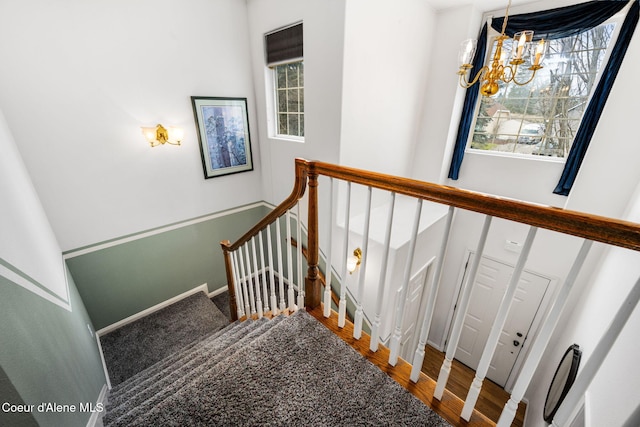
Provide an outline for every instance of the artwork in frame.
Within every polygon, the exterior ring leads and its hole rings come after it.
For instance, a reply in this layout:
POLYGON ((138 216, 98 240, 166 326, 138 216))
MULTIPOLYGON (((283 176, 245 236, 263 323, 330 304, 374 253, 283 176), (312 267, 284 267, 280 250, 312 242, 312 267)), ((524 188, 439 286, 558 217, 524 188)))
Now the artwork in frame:
POLYGON ((246 97, 245 98, 201 97, 193 96, 191 98, 197 128, 205 179, 236 173, 253 170, 246 97))

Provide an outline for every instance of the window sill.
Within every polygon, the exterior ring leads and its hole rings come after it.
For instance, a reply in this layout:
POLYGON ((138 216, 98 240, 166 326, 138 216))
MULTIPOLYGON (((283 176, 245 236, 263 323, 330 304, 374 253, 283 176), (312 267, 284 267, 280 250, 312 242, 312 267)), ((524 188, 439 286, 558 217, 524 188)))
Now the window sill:
POLYGON ((566 158, 555 157, 551 156, 525 154, 505 152, 483 150, 471 149, 465 149, 465 155, 489 156, 505 158, 517 160, 537 161, 541 162, 560 163, 564 164, 566 162, 566 158))
POLYGON ((304 137, 299 137, 287 135, 274 135, 269 138, 276 140, 292 142, 304 143, 305 141, 304 137))

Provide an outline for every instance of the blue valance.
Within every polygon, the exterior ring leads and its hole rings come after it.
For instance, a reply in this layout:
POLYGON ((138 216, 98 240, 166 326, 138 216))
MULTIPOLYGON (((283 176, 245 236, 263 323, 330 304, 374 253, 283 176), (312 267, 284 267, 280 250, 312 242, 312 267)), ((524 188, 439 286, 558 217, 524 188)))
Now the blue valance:
MULTIPOLYGON (((622 61, 638 20, 639 12, 639 0, 633 0, 633 4, 624 22, 600 81, 585 112, 583 119, 567 159, 561 180, 554 192, 558 194, 567 195, 574 181, 596 125, 622 61)), ((510 36, 524 28, 534 31, 536 38, 554 39, 571 36, 598 26, 624 8, 629 3, 625 1, 591 1, 585 3, 538 12, 509 16, 505 32, 510 36)), ((456 181, 458 177, 472 122, 477 101, 479 85, 475 85, 467 90, 448 177, 456 181)), ((483 66, 487 40, 485 24, 480 35, 472 69, 473 76, 483 66)), ((504 17, 492 19, 492 28, 501 31, 504 17)))

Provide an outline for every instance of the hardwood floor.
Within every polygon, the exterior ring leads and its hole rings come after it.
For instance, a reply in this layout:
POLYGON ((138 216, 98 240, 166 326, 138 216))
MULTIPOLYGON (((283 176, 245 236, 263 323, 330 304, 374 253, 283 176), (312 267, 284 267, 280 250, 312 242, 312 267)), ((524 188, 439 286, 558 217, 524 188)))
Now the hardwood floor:
MULTIPOLYGON (((381 345, 376 353, 369 350, 370 336, 363 332, 360 340, 353 339, 353 324, 347 320, 344 328, 338 328, 337 323, 337 314, 333 310, 330 318, 324 318, 322 307, 307 311, 343 340, 395 380, 428 406, 454 426, 495 426, 504 405, 508 399, 508 393, 491 381, 485 381, 476 407, 469 422, 463 420, 460 416, 468 388, 474 378, 474 371, 454 360, 449 380, 443 398, 439 401, 433 397, 436 382, 433 378, 437 377, 444 355, 431 347, 427 346, 421 376, 417 384, 409 380, 411 365, 400 358, 395 367, 388 364, 389 349, 381 345)), ((512 424, 513 427, 522 427, 526 406, 521 402, 516 418, 512 424)))
POLYGON ((411 368, 410 364, 400 359, 395 366, 388 365, 389 349, 381 345, 375 353, 369 350, 370 336, 363 332, 360 340, 353 339, 353 324, 348 320, 343 328, 339 328, 337 324, 337 313, 333 312, 330 318, 324 318, 322 308, 318 307, 307 311, 353 348, 378 367, 450 423, 454 426, 495 426, 495 422, 490 420, 475 409, 469 422, 463 420, 460 416, 464 402, 449 391, 445 390, 442 400, 438 400, 433 397, 436 382, 422 372, 418 382, 414 383, 409 379, 411 368))
MULTIPOLYGON (((502 388, 490 380, 485 379, 478 401, 476 405, 476 409, 493 421, 497 422, 505 404, 509 398, 509 394, 502 388)), ((447 389, 462 400, 466 398, 467 393, 475 375, 474 371, 468 367, 454 359, 452 366, 452 370, 447 385, 447 389)), ((425 350, 425 357, 421 371, 431 378, 437 379, 444 357, 443 353, 428 345, 425 350)), ((524 423, 524 419, 526 408, 526 404, 521 401, 515 419, 512 424, 513 427, 522 427, 524 423)))

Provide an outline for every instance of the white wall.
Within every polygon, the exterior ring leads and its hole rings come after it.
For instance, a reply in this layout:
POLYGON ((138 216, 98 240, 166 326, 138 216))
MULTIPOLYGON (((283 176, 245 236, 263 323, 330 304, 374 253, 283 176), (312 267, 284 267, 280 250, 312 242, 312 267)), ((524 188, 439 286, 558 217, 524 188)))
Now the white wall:
POLYGON ((425 103, 421 119, 418 125, 418 141, 413 158, 411 174, 413 178, 431 182, 441 183, 445 178, 441 176, 443 171, 448 172, 448 160, 450 156, 464 97, 463 91, 458 88, 456 70, 458 66, 457 59, 457 51, 462 40, 477 37, 482 13, 472 6, 464 6, 437 11, 434 20, 435 25, 430 36, 434 43, 427 73, 423 78, 425 82, 425 103))
MULTIPOLYGON (((444 179, 448 170, 463 97, 455 74, 458 43, 466 37, 475 36, 481 24, 483 11, 470 6, 438 11, 436 16, 438 43, 434 48, 426 89, 428 95, 412 172, 413 177, 493 194, 620 218, 640 179, 637 161, 640 155, 634 125, 637 114, 628 92, 640 70, 640 49, 637 30, 629 49, 571 194, 568 198, 552 194, 563 167, 561 163, 466 153, 458 181, 444 179)), ((542 425, 541 411, 548 386, 560 356, 573 341, 583 346, 587 357, 617 305, 639 273, 631 255, 614 253, 599 263, 601 248, 596 247, 576 287, 580 289, 567 306, 575 308, 576 318, 567 324, 566 319, 558 331, 526 396, 530 400, 528 424, 542 425), (591 295, 587 291, 590 277, 599 277, 591 295), (611 286, 616 286, 620 293, 611 291, 611 286), (594 322, 599 324, 598 328, 591 327, 594 322)), ((443 283, 430 336, 431 341, 440 342, 446 333, 446 313, 454 298, 466 250, 475 248, 482 220, 472 213, 457 216, 443 276, 443 283)), ((526 267, 562 281, 579 246, 579 239, 559 237, 550 232, 540 232, 526 267)), ((514 263, 515 255, 504 250, 504 243, 507 239, 523 242, 526 228, 500 221, 494 223, 487 247, 487 254, 514 263)), ((592 410, 593 425, 604 425, 604 408, 611 403, 604 391, 594 391, 606 381, 602 375, 594 384, 591 401, 599 400, 592 410)), ((625 417, 638 401, 629 402, 635 394, 635 384, 615 393, 616 396, 630 395, 622 399, 620 417, 625 417)), ((561 6, 557 2, 539 1, 512 8, 512 14, 561 6)), ((617 368, 610 364, 607 373, 619 377, 628 359, 624 350, 617 350, 617 368)), ((633 319, 624 334, 637 336, 637 324, 633 319)), ((634 344, 627 342, 623 349, 635 353, 634 344)), ((611 380, 618 387, 618 380, 611 380)))
POLYGON ((264 170, 262 177, 262 188, 265 200, 277 205, 288 196, 293 186, 294 162, 295 157, 338 163, 340 141, 343 45, 344 41, 344 0, 314 0, 306 1, 284 0, 248 0, 249 30, 253 76, 257 109, 258 128, 261 144, 261 159, 264 170), (265 65, 264 52, 264 34, 299 21, 303 21, 305 122, 305 135, 304 142, 275 138, 269 128, 273 121, 267 106, 273 102, 271 72, 265 65))
POLYGON ((261 199, 259 135, 255 126, 255 104, 250 64, 247 11, 245 2, 230 0, 211 0, 111 2, 99 0, 88 3, 68 0, 52 3, 45 0, 28 0, 5 5, 0 16, 0 47, 4 65, 0 70, 0 104, 62 249, 67 250, 248 203, 261 199), (255 171, 204 180, 195 126, 190 99, 191 95, 208 96, 248 97, 255 171), (183 146, 149 147, 141 133, 140 126, 154 126, 158 123, 181 126, 186 130, 183 146))
POLYGON ((0 213, 0 274, 15 283, 20 285, 42 297, 70 310, 70 304, 65 272, 60 249, 13 139, 3 115, 0 110, 0 195, 1 206, 0 213))
POLYGON ((382 0, 351 0, 347 2, 346 13, 343 106, 343 112, 340 157, 341 164, 397 175, 408 176, 416 140, 416 134, 424 102, 427 71, 433 45, 434 12, 426 1, 418 0, 405 0, 393 2, 382 0))

